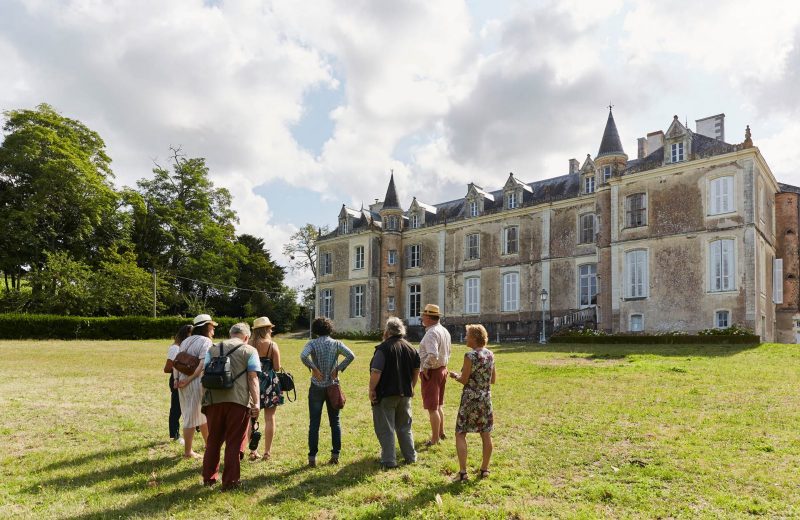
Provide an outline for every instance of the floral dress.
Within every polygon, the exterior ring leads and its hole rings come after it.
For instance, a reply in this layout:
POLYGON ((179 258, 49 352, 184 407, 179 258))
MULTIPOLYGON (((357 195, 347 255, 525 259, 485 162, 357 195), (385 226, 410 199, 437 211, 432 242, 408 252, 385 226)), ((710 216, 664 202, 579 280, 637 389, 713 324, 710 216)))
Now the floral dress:
POLYGON ((270 354, 274 343, 271 342, 267 357, 260 357, 262 367, 262 371, 259 375, 260 401, 260 406, 262 409, 267 408, 273 408, 284 403, 284 399, 280 389, 279 380, 273 366, 270 354))
POLYGON ((493 412, 490 386, 494 363, 493 353, 487 349, 483 349, 469 351, 464 355, 471 360, 472 368, 469 379, 463 388, 459 410, 457 417, 455 430, 460 433, 471 432, 491 432, 493 427, 493 412))

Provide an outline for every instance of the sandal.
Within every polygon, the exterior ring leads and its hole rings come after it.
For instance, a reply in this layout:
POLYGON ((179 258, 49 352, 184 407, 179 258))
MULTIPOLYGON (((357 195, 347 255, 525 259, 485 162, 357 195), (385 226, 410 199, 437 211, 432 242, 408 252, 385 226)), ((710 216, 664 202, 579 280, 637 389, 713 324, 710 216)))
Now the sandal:
POLYGON ((249 460, 252 461, 257 461, 260 457, 260 455, 255 451, 251 451, 249 455, 249 460))
POLYGON ((438 444, 438 442, 434 442, 431 440, 427 440, 424 444, 425 447, 430 447, 434 446, 438 444))
POLYGON ((454 481, 458 482, 462 482, 470 480, 469 479, 467 471, 459 471, 456 478, 455 477, 454 481))
POLYGON ((487 469, 481 469, 480 472, 480 478, 483 479, 488 478, 490 474, 490 471, 487 469))
POLYGON ((263 456, 261 457, 262 461, 267 461, 271 458, 271 454, 269 452, 265 452, 263 456))

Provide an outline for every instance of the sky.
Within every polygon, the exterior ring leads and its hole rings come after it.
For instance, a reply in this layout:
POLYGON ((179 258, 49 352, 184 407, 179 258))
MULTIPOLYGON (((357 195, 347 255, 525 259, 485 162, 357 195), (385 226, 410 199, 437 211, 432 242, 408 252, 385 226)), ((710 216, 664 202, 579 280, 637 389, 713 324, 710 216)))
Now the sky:
MULTIPOLYGON (((746 124, 779 182, 800 184, 800 2, 731 0, 721 2, 590 0, 503 1, 495 0, 316 0, 292 1, 240 0, 0 0, 0 110, 31 108, 45 102, 98 132, 105 139, 118 188, 150 176, 154 163, 168 164, 169 147, 180 147, 190 157, 205 157, 215 184, 230 189, 239 218, 238 231, 262 237, 279 265, 289 264, 280 249, 292 233, 306 223, 334 226, 342 204, 358 209, 384 197, 393 170, 401 205, 407 209, 413 197, 432 205, 464 196, 471 181, 491 191, 502 187, 510 172, 526 183, 568 173, 568 160, 597 154, 610 103, 626 153, 636 158, 636 138, 667 128, 675 114, 694 130, 694 120, 724 112, 726 142, 741 143, 746 124)), ((310 275, 291 271, 286 282, 296 287, 309 285, 310 275)))

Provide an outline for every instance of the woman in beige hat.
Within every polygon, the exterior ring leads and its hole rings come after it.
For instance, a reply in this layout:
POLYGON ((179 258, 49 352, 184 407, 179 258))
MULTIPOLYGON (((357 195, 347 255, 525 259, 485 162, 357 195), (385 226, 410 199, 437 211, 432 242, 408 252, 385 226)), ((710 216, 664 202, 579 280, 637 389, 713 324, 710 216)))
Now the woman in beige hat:
MULTIPOLYGON (((271 447, 276 427, 275 413, 278 406, 284 403, 276 372, 281 369, 280 352, 277 344, 273 341, 271 336, 273 325, 268 317, 260 317, 254 320, 250 343, 258 352, 263 372, 259 374, 260 390, 260 405, 264 410, 264 453, 262 459, 266 461, 271 457, 271 447)), ((250 451, 250 460, 256 460, 260 457, 257 451, 250 451)))

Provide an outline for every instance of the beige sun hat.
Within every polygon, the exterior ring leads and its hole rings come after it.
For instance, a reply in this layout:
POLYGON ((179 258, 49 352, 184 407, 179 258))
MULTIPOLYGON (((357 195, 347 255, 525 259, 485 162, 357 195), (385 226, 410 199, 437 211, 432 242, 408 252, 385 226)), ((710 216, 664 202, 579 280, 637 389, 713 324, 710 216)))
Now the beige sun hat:
POLYGON ((436 317, 441 317, 440 309, 438 305, 432 304, 427 304, 421 314, 436 317))
POLYGON ((254 330, 260 328, 266 327, 273 328, 274 326, 268 317, 260 317, 255 319, 253 325, 252 329, 254 330))
POLYGON ((216 327, 219 324, 216 322, 214 322, 209 314, 200 314, 195 317, 193 321, 193 326, 196 327, 202 326, 210 323, 216 327))

